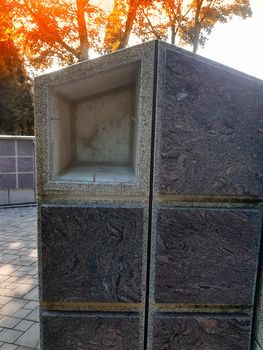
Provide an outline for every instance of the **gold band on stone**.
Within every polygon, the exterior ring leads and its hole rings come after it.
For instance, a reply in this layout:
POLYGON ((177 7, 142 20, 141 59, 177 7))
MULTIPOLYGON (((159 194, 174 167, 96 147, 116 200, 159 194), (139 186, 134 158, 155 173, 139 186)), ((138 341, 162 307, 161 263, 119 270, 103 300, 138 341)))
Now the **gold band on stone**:
POLYGON ((151 308, 152 311, 166 312, 197 313, 251 313, 252 307, 251 305, 218 305, 214 304, 208 305, 184 304, 171 304, 161 303, 159 304, 152 304, 150 308, 151 308))
POLYGON ((145 307, 144 303, 112 303, 80 302, 47 302, 40 302, 42 309, 56 311, 106 311, 104 312, 111 311, 144 311, 145 307))

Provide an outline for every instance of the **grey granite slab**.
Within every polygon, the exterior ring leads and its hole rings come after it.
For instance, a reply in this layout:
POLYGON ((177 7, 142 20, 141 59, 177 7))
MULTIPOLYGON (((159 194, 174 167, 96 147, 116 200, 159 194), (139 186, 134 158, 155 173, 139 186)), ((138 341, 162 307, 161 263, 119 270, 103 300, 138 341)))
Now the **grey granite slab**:
POLYGON ((44 301, 75 301, 110 302, 129 302, 136 303, 141 301, 142 295, 142 257, 143 235, 143 207, 122 208, 104 207, 84 207, 70 206, 60 207, 44 206, 41 210, 41 227, 42 255, 41 259, 42 271, 42 297, 44 301))
POLYGON ((34 155, 35 150, 34 147, 34 141, 32 140, 17 140, 17 155, 20 156, 30 156, 34 155))
POLYGON ((16 188, 16 175, 14 174, 0 174, 0 190, 7 189, 11 189, 16 188))
POLYGON ((34 180, 34 176, 33 172, 32 174, 28 173, 30 174, 18 174, 18 187, 22 189, 23 188, 34 188, 35 185, 34 180))
POLYGON ((132 350, 139 349, 139 329, 140 327, 138 314, 112 314, 96 313, 92 314, 82 313, 46 313, 42 316, 43 326, 43 350, 77 350, 81 349, 98 350, 118 349, 119 350, 132 350))
POLYGON ((238 196, 263 196, 263 86, 262 82, 200 57, 179 49, 171 45, 161 43, 157 95, 157 112, 155 174, 155 194, 166 194, 206 196, 215 195, 238 196))
POLYGON ((0 156, 15 156, 15 144, 13 140, 1 140, 0 145, 0 156))
POLYGON ((260 211, 255 210, 229 209, 200 209, 160 208, 157 214, 157 240, 155 290, 155 302, 160 303, 182 303, 207 305, 211 304, 216 305, 253 305, 258 259, 258 255, 262 216, 260 211))
POLYGON ((164 315, 156 315, 155 318, 153 338, 153 350, 160 350, 172 349, 180 350, 249 350, 251 325, 250 318, 243 315, 190 315, 192 314, 186 315, 166 314, 164 315))
POLYGON ((16 172, 16 168, 15 159, 14 157, 2 157, 4 158, 0 158, 0 171, 1 173, 5 173, 16 172))
POLYGON ((33 172, 34 168, 33 163, 33 157, 18 157, 17 161, 18 163, 18 172, 33 172))

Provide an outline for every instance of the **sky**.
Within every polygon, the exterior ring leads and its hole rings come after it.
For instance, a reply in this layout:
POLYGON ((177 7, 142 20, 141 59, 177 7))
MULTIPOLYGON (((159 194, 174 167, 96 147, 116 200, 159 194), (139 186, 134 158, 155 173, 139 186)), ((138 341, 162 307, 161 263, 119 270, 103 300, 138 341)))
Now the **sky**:
MULTIPOLYGON (((228 23, 224 24, 217 24, 209 38, 204 49, 200 48, 197 53, 208 58, 236 69, 263 80, 263 0, 250 0, 253 16, 245 20, 235 17, 228 23)), ((97 5, 111 7, 113 0, 91 0, 97 5)), ((55 66, 48 70, 53 71, 59 67, 55 66)))
MULTIPOLYGON (((224 24, 217 24, 209 38, 204 49, 199 48, 198 54, 206 57, 261 79, 263 79, 263 0, 250 0, 253 16, 245 20, 235 17, 228 23, 224 24)), ((92 1, 103 6, 108 5, 106 6, 112 5, 112 0, 94 0, 92 1)))
POLYGON ((252 17, 245 20, 239 18, 235 18, 226 24, 218 24, 212 33, 204 49, 199 49, 198 54, 234 68, 261 79, 263 79, 263 0, 251 0, 251 5, 253 13, 252 17))

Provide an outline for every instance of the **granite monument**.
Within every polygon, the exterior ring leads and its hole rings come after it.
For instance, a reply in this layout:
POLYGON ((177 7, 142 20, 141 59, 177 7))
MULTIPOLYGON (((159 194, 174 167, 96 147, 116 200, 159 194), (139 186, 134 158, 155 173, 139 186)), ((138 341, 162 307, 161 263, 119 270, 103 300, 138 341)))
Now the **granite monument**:
POLYGON ((248 350, 263 342, 259 324, 263 320, 260 311, 260 247, 262 220, 263 178, 263 83, 256 79, 166 43, 158 41, 152 41, 38 77, 35 82, 37 148, 41 333, 42 350, 101 350, 105 349, 132 350, 198 350, 248 350))

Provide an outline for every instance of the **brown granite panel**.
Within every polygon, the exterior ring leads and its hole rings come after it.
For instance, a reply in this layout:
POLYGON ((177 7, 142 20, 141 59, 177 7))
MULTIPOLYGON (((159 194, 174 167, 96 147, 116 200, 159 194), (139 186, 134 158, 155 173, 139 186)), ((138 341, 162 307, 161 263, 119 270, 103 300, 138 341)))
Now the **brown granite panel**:
POLYGON ((6 157, 4 158, 0 158, 0 171, 1 173, 8 172, 16 172, 16 167, 15 158, 13 157, 6 157))
POLYGON ((43 317, 43 350, 118 350, 132 350, 139 349, 139 316, 136 314, 83 314, 74 313, 60 314, 46 313, 43 317))
POLYGON ((246 76, 232 72, 203 61, 195 57, 168 49, 166 49, 166 54, 163 92, 159 99, 161 113, 158 117, 158 142, 156 154, 158 165, 155 176, 156 180, 155 191, 164 194, 193 195, 236 195, 240 196, 263 195, 263 84, 246 76))
POLYGON ((33 157, 18 157, 18 171, 21 172, 33 172, 33 157))
POLYGON ((250 334, 251 326, 249 317, 241 315, 184 315, 166 314, 164 315, 155 317, 154 327, 153 346, 153 350, 204 350, 250 350, 250 334))
POLYGON ((18 156, 32 156, 34 152, 33 141, 34 140, 17 140, 17 152, 18 156))
POLYGON ((126 302, 140 302, 142 295, 141 287, 142 281, 142 255, 143 233, 143 208, 83 207, 42 207, 41 223, 42 239, 42 284, 43 300, 48 301, 61 301, 126 302))
POLYGON ((14 174, 0 174, 0 188, 1 190, 6 189, 12 189, 16 188, 16 175, 14 174))
POLYGON ((261 212, 256 210, 222 209, 192 209, 166 208, 158 210, 157 219, 157 253, 156 262, 155 301, 159 303, 219 304, 240 305, 247 305, 253 303, 261 226, 261 212))
POLYGON ((0 156, 14 156, 15 154, 15 141, 13 140, 0 140, 0 156))
POLYGON ((32 174, 18 174, 18 187, 21 188, 34 188, 34 175, 32 174))

